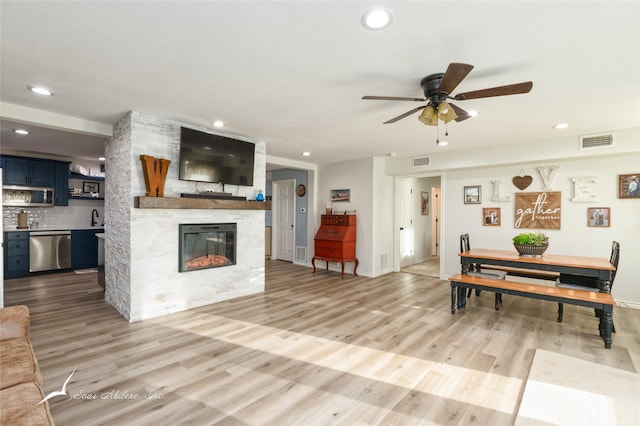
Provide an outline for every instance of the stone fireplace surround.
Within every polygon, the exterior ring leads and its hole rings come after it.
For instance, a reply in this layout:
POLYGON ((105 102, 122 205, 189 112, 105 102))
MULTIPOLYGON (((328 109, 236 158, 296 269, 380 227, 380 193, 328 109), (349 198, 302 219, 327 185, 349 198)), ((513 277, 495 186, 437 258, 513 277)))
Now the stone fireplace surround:
MULTIPOLYGON (((213 130, 137 112, 128 112, 114 127, 114 137, 105 145, 107 174, 105 181, 105 299, 131 322, 185 310, 217 302, 264 291, 264 238, 265 208, 225 208, 226 204, 216 203, 214 208, 206 205, 173 207, 170 201, 167 208, 138 208, 145 192, 140 155, 148 155, 171 160, 165 188, 165 196, 169 201, 183 193, 195 192, 195 182, 178 181, 178 165, 180 125, 209 132, 213 130), (206 269, 182 273, 178 272, 178 251, 179 223, 237 223, 237 264, 221 268, 206 269)), ((256 147, 253 188, 227 185, 226 191, 233 189, 233 194, 253 199, 259 190, 264 189, 266 176, 266 155, 264 142, 256 142, 256 147)), ((216 185, 198 184, 198 189, 220 190, 216 185)))

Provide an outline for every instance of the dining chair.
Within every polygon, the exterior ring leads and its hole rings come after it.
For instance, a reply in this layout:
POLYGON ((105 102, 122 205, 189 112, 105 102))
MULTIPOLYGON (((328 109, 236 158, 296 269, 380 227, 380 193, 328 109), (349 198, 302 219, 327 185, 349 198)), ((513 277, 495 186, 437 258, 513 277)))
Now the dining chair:
MULTIPOLYGON (((507 273, 506 271, 496 270, 491 269, 489 273, 482 270, 481 264, 474 264, 469 264, 469 268, 467 274, 473 276, 496 279, 500 279, 504 280, 507 273)), ((460 234, 460 252, 462 253, 471 249, 470 244, 470 238, 468 233, 460 234)), ((502 294, 498 293, 495 293, 495 309, 498 310, 499 306, 502 302, 502 294)), ((471 296, 473 290, 468 289, 467 297, 471 296)), ((480 290, 476 290, 476 296, 480 296, 480 290)))
MULTIPOLYGON (((561 273, 556 281, 556 286, 561 287, 585 291, 598 292, 599 289, 596 277, 588 277, 570 274, 561 273)), ((619 261, 620 249, 620 245, 618 241, 613 241, 610 259, 610 263, 616 268, 611 272, 610 289, 612 288, 616 274, 619 261)), ((563 303, 558 303, 558 322, 562 322, 563 318, 563 303)), ((595 309, 595 316, 600 317, 601 313, 599 309, 595 309)), ((615 332, 615 325, 611 331, 615 332)))

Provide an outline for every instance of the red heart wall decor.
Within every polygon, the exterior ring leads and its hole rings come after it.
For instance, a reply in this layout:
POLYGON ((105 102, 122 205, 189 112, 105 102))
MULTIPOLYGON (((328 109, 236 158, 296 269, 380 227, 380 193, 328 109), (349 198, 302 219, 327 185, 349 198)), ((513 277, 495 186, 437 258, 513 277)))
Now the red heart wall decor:
POLYGON ((523 175, 525 176, 519 176, 513 177, 512 181, 513 183, 518 189, 523 190, 530 186, 533 180, 532 176, 528 175, 523 175))

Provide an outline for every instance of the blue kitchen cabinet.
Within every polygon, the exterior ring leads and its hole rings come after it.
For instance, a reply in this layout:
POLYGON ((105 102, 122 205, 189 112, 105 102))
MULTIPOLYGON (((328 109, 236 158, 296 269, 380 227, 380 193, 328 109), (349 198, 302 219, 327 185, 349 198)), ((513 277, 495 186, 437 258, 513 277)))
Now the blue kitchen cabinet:
POLYGON ((85 230, 71 230, 71 270, 93 268, 98 267, 98 239, 95 234, 103 232, 105 231, 102 229, 89 229, 85 230))
POLYGON ((28 159, 8 157, 2 157, 3 179, 3 184, 8 185, 24 185, 28 184, 29 163, 28 159))
POLYGON ((55 196, 54 205, 57 206, 67 206, 69 196, 68 192, 69 186, 69 163, 65 162, 57 162, 55 165, 55 177, 54 198, 55 196))
POLYGON ((44 160, 21 157, 3 156, 2 160, 3 176, 3 184, 8 185, 21 185, 39 187, 54 187, 55 183, 55 167, 57 162, 52 160, 44 160))
POLYGON ((20 232, 4 232, 4 243, 5 247, 4 254, 4 279, 28 276, 29 274, 29 232, 20 232))
POLYGON ((56 162, 44 160, 29 160, 29 186, 55 187, 55 172, 56 162))

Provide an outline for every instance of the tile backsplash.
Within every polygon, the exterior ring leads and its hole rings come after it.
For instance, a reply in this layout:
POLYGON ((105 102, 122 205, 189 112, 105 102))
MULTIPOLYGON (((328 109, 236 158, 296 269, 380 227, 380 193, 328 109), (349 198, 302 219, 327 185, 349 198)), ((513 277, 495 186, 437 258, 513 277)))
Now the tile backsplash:
POLYGON ((37 222, 39 229, 66 229, 87 227, 91 226, 91 218, 92 210, 97 209, 99 216, 97 219, 98 224, 104 224, 104 200, 69 200, 69 206, 49 207, 23 207, 3 206, 3 230, 16 230, 18 222, 17 215, 23 210, 27 212, 27 222, 30 227, 37 222))

